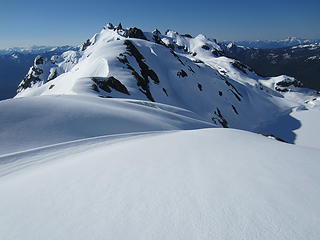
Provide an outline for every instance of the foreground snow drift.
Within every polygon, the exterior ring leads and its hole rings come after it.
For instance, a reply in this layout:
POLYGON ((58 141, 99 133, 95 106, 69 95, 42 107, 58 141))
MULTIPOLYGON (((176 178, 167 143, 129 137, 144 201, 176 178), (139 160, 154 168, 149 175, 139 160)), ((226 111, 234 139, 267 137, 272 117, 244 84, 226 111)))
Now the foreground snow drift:
POLYGON ((115 27, 110 24, 79 48, 48 59, 39 56, 19 86, 17 98, 0 102, 0 239, 215 239, 317 239, 320 235, 320 198, 319 177, 320 163, 316 132, 320 102, 319 93, 301 87, 298 80, 285 76, 264 79, 242 63, 225 57, 216 42, 199 35, 194 37, 169 31, 163 35, 158 31, 147 33, 135 28, 123 29, 121 25, 115 27), (278 142, 258 134, 229 129, 219 129, 215 127, 234 128, 257 132, 273 138, 316 148, 307 148, 278 142))
POLYGON ((320 169, 319 150, 281 143, 256 134, 231 129, 204 129, 138 137, 110 143, 104 139, 86 148, 82 146, 72 152, 68 146, 45 150, 46 154, 41 154, 41 150, 36 153, 20 154, 12 162, 13 156, 1 158, 0 171, 14 164, 23 166, 26 162, 35 163, 0 177, 0 239, 7 239, 134 239, 300 239, 317 239, 320 235, 320 204, 319 173, 320 169), (39 163, 41 156, 47 160, 39 163))
POLYGON ((93 97, 77 96, 42 96, 40 97, 35 97, 16 99, 12 99, 0 102, 0 154, 10 153, 18 151, 22 151, 51 144, 55 144, 73 140, 112 134, 167 130, 192 129, 208 127, 212 127, 212 124, 199 120, 199 116, 189 111, 183 109, 162 104, 153 103, 144 101, 119 99, 109 99, 93 97))

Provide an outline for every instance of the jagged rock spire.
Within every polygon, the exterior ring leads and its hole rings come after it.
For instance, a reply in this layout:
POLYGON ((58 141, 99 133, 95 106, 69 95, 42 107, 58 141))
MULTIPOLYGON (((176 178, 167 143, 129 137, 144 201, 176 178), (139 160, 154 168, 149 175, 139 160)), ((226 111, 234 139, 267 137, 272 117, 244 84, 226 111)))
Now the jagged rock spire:
POLYGON ((155 35, 159 36, 161 33, 158 29, 156 29, 152 31, 152 34, 155 35))
POLYGON ((126 37, 133 38, 137 38, 145 40, 147 40, 147 39, 144 34, 142 30, 138 28, 134 27, 132 28, 128 28, 130 29, 125 30, 125 32, 124 36, 126 37))
POLYGON ((91 45, 91 43, 89 39, 87 39, 87 41, 83 43, 81 47, 81 51, 84 51, 87 47, 91 45))
POLYGON ((108 23, 107 26, 108 29, 114 29, 114 25, 112 23, 108 23))
POLYGON ((121 23, 119 23, 118 26, 117 25, 115 29, 118 30, 122 30, 123 28, 121 23))

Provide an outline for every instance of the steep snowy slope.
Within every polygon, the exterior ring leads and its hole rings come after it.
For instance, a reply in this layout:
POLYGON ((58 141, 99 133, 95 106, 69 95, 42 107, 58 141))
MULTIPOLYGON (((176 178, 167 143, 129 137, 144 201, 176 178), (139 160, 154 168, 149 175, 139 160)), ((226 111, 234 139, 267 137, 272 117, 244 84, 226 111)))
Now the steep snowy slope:
POLYGON ((255 134, 237 130, 216 128, 143 136, 109 142, 106 138, 90 146, 76 145, 11 155, 0 159, 0 213, 0 238, 8 240, 15 239, 60 239, 185 239, 242 239, 317 240, 320 234, 320 199, 319 178, 320 164, 319 157, 320 151, 282 143, 255 134))
MULTIPOLYGON (((284 90, 279 88, 269 89, 268 82, 277 80, 263 78, 255 74, 253 70, 237 61, 224 57, 220 47, 216 42, 199 35, 193 38, 189 34, 184 35, 168 30, 164 36, 157 30, 151 33, 144 32, 137 28, 123 29, 121 25, 115 27, 109 24, 104 29, 82 45, 80 51, 68 51, 59 56, 54 56, 50 60, 40 57, 36 59, 34 65, 19 86, 17 97, 48 95, 84 95, 104 97, 129 98, 157 102, 189 110, 212 124, 223 127, 231 127, 254 131, 258 129, 261 124, 287 112, 292 108, 302 105, 305 99, 300 101, 287 101, 282 94, 284 90)), ((314 93, 310 93, 307 98, 314 99, 314 93)), ((283 81, 287 83, 287 77, 282 76, 283 81)), ((289 86, 285 84, 285 88, 289 86)))
POLYGON ((0 102, 0 239, 174 239, 291 239, 318 239, 320 232, 319 144, 315 141, 320 130, 316 121, 319 115, 320 95, 309 89, 302 89, 298 80, 287 76, 264 78, 242 63, 224 56, 218 44, 202 35, 194 37, 167 31, 164 35, 157 31, 148 33, 136 28, 124 29, 119 25, 115 27, 109 24, 99 33, 84 43, 79 50, 73 50, 48 58, 39 55, 18 88, 18 95, 14 98, 0 102), (227 127, 248 130, 253 132, 232 129, 227 127), (286 144, 280 140, 301 145, 286 144))

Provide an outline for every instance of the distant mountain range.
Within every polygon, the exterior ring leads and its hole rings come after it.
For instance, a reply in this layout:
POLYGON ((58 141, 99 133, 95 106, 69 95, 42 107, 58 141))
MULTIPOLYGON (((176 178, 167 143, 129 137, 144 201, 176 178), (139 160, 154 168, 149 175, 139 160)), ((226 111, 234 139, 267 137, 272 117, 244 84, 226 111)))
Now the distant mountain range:
POLYGON ((231 127, 255 131, 258 126, 267 121, 272 119, 283 111, 283 107, 287 109, 287 103, 282 101, 283 97, 303 94, 303 99, 298 98, 294 101, 305 105, 306 99, 317 99, 318 95, 315 91, 308 89, 301 89, 302 85, 300 81, 294 78, 284 75, 271 78, 257 75, 254 70, 241 62, 227 57, 225 50, 215 40, 209 39, 201 34, 195 37, 169 30, 163 34, 156 30, 152 32, 145 32, 135 27, 126 29, 121 26, 107 25, 102 31, 86 41, 76 50, 70 50, 58 55, 54 55, 50 58, 45 56, 37 56, 26 75, 17 88, 17 97, 26 97, 50 95, 82 95, 103 98, 122 98, 161 103, 189 110, 204 120, 219 127, 231 127), (274 99, 281 101, 280 105, 269 99, 274 99))
MULTIPOLYGON (((264 77, 242 62, 227 56, 233 53, 238 56, 257 53, 250 48, 219 44, 201 34, 193 36, 169 30, 162 34, 158 29, 148 33, 135 27, 125 28, 108 24, 79 47, 59 53, 59 49, 39 54, 31 61, 28 54, 14 53, 4 55, 14 63, 14 67, 3 69, 8 75, 7 82, 23 62, 32 61, 24 77, 14 76, 21 79, 14 98, 0 101, 0 239, 65 239, 69 240, 92 239, 153 239, 222 239, 263 239, 318 240, 320 235, 320 173, 320 124, 320 92, 302 87, 300 80, 290 76, 264 77)), ((284 51, 257 55, 258 59, 270 58, 275 64, 309 51, 317 51, 319 45, 299 45, 284 51)), ((317 55, 307 60, 315 61, 317 55)))
POLYGON ((276 76, 283 74, 295 77, 303 83, 305 87, 314 88, 312 89, 320 90, 320 42, 314 43, 302 44, 288 47, 263 49, 246 47, 232 43, 226 44, 220 44, 226 56, 236 59, 251 67, 260 75, 269 77, 276 76))
POLYGON ((288 38, 281 40, 261 40, 247 41, 249 40, 241 41, 222 41, 221 43, 225 44, 234 43, 234 44, 242 46, 251 48, 268 49, 281 48, 294 46, 299 45, 303 45, 316 43, 320 42, 320 39, 315 39, 311 40, 294 37, 288 37, 288 38))
MULTIPOLYGON (((282 40, 232 41, 223 41, 218 43, 226 56, 239 60, 252 68, 260 75, 270 77, 284 74, 295 77, 299 80, 307 87, 320 90, 320 83, 319 79, 320 73, 320 63, 319 46, 320 40, 310 40, 293 37, 282 40)), ((16 93, 17 86, 23 78, 37 55, 41 55, 45 58, 50 58, 54 55, 59 55, 65 51, 76 50, 76 47, 68 46, 33 46, 31 47, 17 47, 5 49, 0 49, 0 100, 13 97, 16 93)))
POLYGON ((12 48, 0 49, 0 55, 5 55, 17 53, 26 54, 42 54, 48 52, 62 51, 66 51, 75 48, 67 45, 64 46, 40 46, 22 47, 14 47, 12 48))

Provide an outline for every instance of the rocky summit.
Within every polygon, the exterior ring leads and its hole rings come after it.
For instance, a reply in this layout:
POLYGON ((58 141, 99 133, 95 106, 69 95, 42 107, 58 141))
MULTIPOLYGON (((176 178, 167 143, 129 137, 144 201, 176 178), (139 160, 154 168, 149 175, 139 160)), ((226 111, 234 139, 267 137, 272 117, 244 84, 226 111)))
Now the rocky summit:
POLYGON ((218 127, 230 127, 259 132, 266 122, 290 113, 294 107, 311 108, 318 101, 319 96, 316 91, 309 89, 303 89, 300 81, 285 75, 267 78, 256 74, 253 69, 239 61, 226 57, 223 49, 216 40, 208 39, 203 34, 193 37, 189 34, 180 34, 169 29, 163 34, 158 30, 147 32, 135 27, 125 29, 120 25, 107 24, 101 31, 86 41, 75 50, 67 51, 60 55, 54 55, 50 59, 38 56, 35 60, 28 73, 18 87, 16 98, 29 96, 52 95, 84 95, 105 98, 123 98, 155 102, 186 109, 198 115, 202 119, 218 127))

